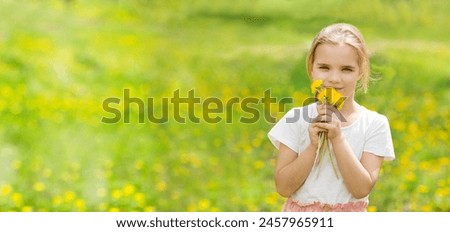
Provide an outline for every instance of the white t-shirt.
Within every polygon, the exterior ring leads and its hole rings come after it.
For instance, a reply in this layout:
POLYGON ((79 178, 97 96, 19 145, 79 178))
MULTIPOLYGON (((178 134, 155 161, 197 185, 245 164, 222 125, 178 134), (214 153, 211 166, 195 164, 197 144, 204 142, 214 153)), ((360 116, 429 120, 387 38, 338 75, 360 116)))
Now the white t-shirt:
MULTIPOLYGON (((390 129, 388 121, 385 116, 369 110, 361 106, 361 110, 357 119, 348 126, 340 128, 343 134, 358 160, 360 160, 363 152, 369 152, 375 155, 384 157, 385 160, 393 160, 395 157, 390 129)), ((360 201, 368 201, 368 196, 361 199, 355 199, 347 189, 339 172, 336 161, 334 156, 334 163, 338 172, 339 179, 337 179, 330 161, 328 154, 325 154, 323 159, 319 167, 315 166, 311 171, 303 186, 294 193, 291 198, 305 204, 316 202, 332 204, 360 201)), ((282 143, 297 153, 303 152, 309 144, 310 140, 308 130, 310 120, 317 116, 317 104, 315 103, 306 106, 293 108, 269 131, 268 136, 273 145, 278 149, 281 142, 282 143)))

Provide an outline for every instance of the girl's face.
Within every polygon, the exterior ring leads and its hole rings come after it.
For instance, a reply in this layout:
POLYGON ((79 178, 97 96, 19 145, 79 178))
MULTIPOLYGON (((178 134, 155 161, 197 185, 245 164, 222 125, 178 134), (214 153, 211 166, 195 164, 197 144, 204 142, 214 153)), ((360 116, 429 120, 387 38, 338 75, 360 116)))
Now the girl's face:
POLYGON ((324 87, 332 87, 350 100, 353 100, 357 82, 360 77, 360 68, 358 64, 358 55, 354 48, 349 45, 345 44, 340 45, 338 44, 325 43, 318 45, 314 55, 315 59, 313 63, 312 75, 315 81, 318 79, 323 80, 324 87))

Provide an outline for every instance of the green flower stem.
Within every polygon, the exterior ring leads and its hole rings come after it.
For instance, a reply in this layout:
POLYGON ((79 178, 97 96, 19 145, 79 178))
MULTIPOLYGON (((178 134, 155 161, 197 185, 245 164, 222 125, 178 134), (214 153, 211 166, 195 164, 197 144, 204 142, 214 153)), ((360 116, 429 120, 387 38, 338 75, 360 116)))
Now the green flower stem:
MULTIPOLYGON (((318 147, 316 153, 316 157, 314 163, 314 165, 320 168, 322 160, 323 160, 324 156, 326 150, 328 150, 329 157, 333 168, 333 170, 337 179, 339 179, 336 166, 333 160, 333 151, 332 151, 330 142, 328 140, 327 133, 325 132, 319 132, 319 142, 318 147)), ((319 174, 319 172, 318 171, 317 178, 319 174)))

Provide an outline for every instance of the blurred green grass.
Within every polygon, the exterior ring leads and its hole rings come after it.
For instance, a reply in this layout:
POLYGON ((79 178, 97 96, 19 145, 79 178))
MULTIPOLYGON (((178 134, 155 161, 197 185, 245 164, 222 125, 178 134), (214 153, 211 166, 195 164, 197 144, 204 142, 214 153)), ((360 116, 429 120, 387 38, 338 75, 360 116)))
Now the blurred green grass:
MULTIPOLYGON (((262 119, 252 124, 238 123, 238 118, 249 116, 238 107, 233 108, 234 123, 177 123, 172 120, 167 124, 137 123, 137 106, 129 109, 133 123, 101 124, 101 118, 109 115, 102 110, 102 101, 109 97, 122 97, 124 88, 130 89, 132 97, 159 99, 171 96, 177 88, 184 97, 191 88, 202 99, 213 96, 225 101, 232 97, 262 97, 265 90, 270 89, 274 98, 293 97, 295 101, 286 108, 300 105, 307 96, 309 83, 305 70, 305 53, 315 34, 325 25, 341 21, 354 24, 363 32, 371 54, 373 76, 381 79, 372 83, 367 95, 359 94, 358 98, 363 105, 387 115, 391 123, 397 160, 384 164, 381 176, 370 197, 370 211, 450 211, 450 190, 448 133, 449 125, 450 50, 449 41, 450 5, 443 1, 314 1, 255 1, 238 3, 198 1, 54 1, 0 1, 0 67, 0 121, 0 211, 280 211, 283 201, 274 190, 273 173, 276 151, 265 136, 273 124, 262 119)), ((284 111, 275 115, 281 117, 284 111)))

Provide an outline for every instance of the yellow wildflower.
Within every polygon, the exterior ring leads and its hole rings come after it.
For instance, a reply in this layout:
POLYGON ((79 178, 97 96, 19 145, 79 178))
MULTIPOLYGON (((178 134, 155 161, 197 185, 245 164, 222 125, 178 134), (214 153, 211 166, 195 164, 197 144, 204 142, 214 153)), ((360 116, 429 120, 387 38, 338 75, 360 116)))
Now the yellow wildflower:
POLYGON ((165 182, 163 181, 161 181, 157 183, 156 188, 159 192, 161 192, 165 191, 167 186, 165 182))
POLYGON ((123 191, 124 195, 127 196, 128 196, 134 193, 135 192, 135 188, 134 185, 130 184, 128 184, 124 186, 123 191))
POLYGON ((11 185, 7 184, 3 185, 2 186, 0 189, 0 192, 2 196, 4 196, 9 195, 12 191, 13 189, 11 185))
POLYGON ((315 94, 318 101, 324 104, 327 104, 335 106, 338 110, 341 110, 344 104, 343 104, 345 99, 342 94, 341 94, 333 88, 326 88, 322 86, 322 80, 315 80, 311 85, 311 90, 313 94, 315 94))
POLYGON ((22 207, 21 211, 24 212, 32 212, 33 210, 34 209, 30 206, 26 206, 22 207))
MULTIPOLYGON (((331 105, 335 107, 339 110, 343 108, 345 98, 337 91, 333 88, 326 88, 322 85, 324 81, 320 80, 315 80, 317 81, 312 82, 311 87, 312 92, 315 96, 317 100, 323 104, 331 105)), ((333 170, 337 178, 339 178, 338 175, 337 170, 333 161, 332 151, 328 142, 327 134, 324 132, 320 132, 319 135, 320 139, 318 147, 316 154, 315 164, 319 165, 327 149, 329 154, 331 163, 333 167, 333 170)))
POLYGON ((45 188, 45 187, 44 183, 40 182, 36 182, 33 186, 33 189, 38 192, 42 192, 45 188))
POLYGON ((312 82, 311 87, 311 92, 314 94, 316 94, 317 91, 322 88, 322 85, 323 81, 321 80, 314 80, 316 81, 312 82))
POLYGON ((210 201, 207 199, 203 199, 199 201, 198 206, 200 210, 205 210, 209 208, 210 206, 210 201))

